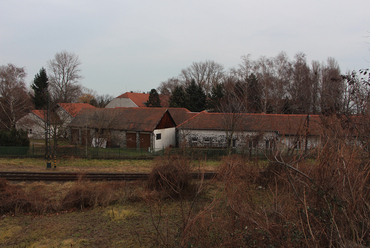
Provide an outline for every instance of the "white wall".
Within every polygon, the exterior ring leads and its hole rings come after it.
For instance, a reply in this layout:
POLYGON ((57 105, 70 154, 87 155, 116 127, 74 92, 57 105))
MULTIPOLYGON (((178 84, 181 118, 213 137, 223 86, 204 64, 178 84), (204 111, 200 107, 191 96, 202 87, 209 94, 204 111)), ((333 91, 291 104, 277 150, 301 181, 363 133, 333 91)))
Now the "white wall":
MULTIPOLYGON (((279 138, 281 144, 282 144, 287 147, 292 148, 296 145, 297 140, 300 138, 300 147, 298 147, 296 148, 304 149, 305 145, 305 138, 304 136, 300 137, 290 136, 283 136, 279 138)), ((320 144, 320 137, 316 136, 308 136, 307 143, 307 147, 308 149, 312 149, 319 146, 320 144)))
MULTIPOLYGON (((223 148, 227 147, 227 136, 225 131, 213 130, 179 130, 179 146, 208 147, 223 148)), ((268 132, 261 134, 254 132, 234 132, 233 137, 235 140, 235 148, 242 148, 248 146, 250 140, 257 136, 260 136, 259 142, 259 146, 263 147, 266 145, 264 140, 276 139, 276 132, 268 132)), ((257 144, 253 144, 254 146, 257 144)))
POLYGON ((30 113, 18 120, 16 124, 16 129, 21 129, 28 132, 28 138, 33 139, 44 139, 45 137, 45 122, 40 118, 34 114, 30 113), (29 131, 32 130, 31 132, 29 131))
POLYGON ((127 98, 114 98, 112 101, 107 104, 105 108, 109 108, 124 107, 138 107, 131 99, 127 98))
POLYGON ((167 147, 172 146, 174 147, 176 143, 176 129, 174 126, 173 128, 161 129, 154 130, 153 135, 154 135, 153 140, 153 147, 154 151, 158 151, 163 149, 164 148, 169 148, 167 147), (161 139, 157 140, 157 138, 156 140, 157 134, 161 134, 161 139))
MULTIPOLYGON (((191 146, 196 147, 219 147, 223 148, 227 146, 226 141, 226 131, 202 130, 179 130, 178 138, 180 147, 186 146, 187 147, 191 146)), ((283 149, 288 147, 292 148, 296 145, 296 141, 300 139, 300 149, 304 149, 305 143, 305 137, 287 136, 280 136, 275 132, 265 132, 260 137, 258 146, 261 148, 266 148, 266 140, 276 139, 279 149, 283 149)), ((256 132, 235 132, 234 135, 234 139, 236 139, 236 148, 244 148, 248 146, 247 141, 255 136, 260 134, 256 132)), ((320 145, 320 136, 308 136, 307 145, 307 149, 312 149, 320 145)), ((254 147, 257 144, 253 144, 254 147)))

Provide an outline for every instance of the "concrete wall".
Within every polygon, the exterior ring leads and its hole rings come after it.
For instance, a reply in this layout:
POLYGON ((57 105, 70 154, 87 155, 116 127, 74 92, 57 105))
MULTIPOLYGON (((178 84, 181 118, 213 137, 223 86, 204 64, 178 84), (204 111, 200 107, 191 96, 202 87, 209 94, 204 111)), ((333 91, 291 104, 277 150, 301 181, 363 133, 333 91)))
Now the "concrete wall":
MULTIPOLYGON (((180 147, 184 146, 195 147, 208 147, 223 148, 227 147, 227 143, 228 137, 231 137, 231 133, 227 133, 224 131, 202 130, 180 130, 178 134, 179 144, 180 147)), ((257 140, 261 141, 276 138, 276 133, 272 132, 261 134, 254 132, 234 132, 232 139, 231 146, 237 148, 248 146, 250 142, 254 142, 253 146, 257 146, 256 142, 257 140)), ((264 145, 263 141, 261 145, 264 145)))
MULTIPOLYGON (((258 133, 254 132, 235 132, 231 143, 231 147, 239 149, 253 148, 258 147, 262 149, 267 148, 274 148, 283 149, 288 147, 291 148, 305 149, 306 137, 288 136, 280 136, 275 132, 258 133)), ((179 147, 206 147, 223 148, 227 147, 227 135, 225 131, 194 130, 179 130, 178 135, 179 147)), ((307 136, 307 148, 310 149, 317 147, 320 143, 320 137, 314 136, 307 136)))
POLYGON ((162 150, 163 148, 167 148, 171 146, 174 147, 176 144, 176 128, 174 127, 172 128, 160 129, 154 130, 152 138, 153 142, 153 147, 154 151, 162 150), (157 139, 157 138, 160 134, 160 139, 157 139))
MULTIPOLYGON (((305 137, 287 136, 280 136, 275 132, 267 132, 263 133, 251 132, 235 132, 231 142, 231 147, 236 148, 247 148, 251 147, 254 148, 257 146, 260 148, 283 148, 288 147, 292 148, 298 144, 299 148, 304 149, 305 145, 305 137)), ((187 146, 185 147, 206 147, 223 148, 227 147, 227 135, 225 131, 194 130, 179 130, 178 135, 179 147, 187 146)), ((307 140, 307 148, 311 149, 319 145, 319 137, 313 136, 309 136, 307 140)))

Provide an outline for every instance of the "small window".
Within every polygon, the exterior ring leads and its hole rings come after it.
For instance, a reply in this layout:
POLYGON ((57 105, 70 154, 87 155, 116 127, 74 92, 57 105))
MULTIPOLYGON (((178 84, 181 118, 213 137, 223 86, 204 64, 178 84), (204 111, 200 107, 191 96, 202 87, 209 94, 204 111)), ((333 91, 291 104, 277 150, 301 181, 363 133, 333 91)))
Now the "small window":
POLYGON ((235 148, 236 146, 236 139, 233 139, 232 142, 232 147, 235 148))
POLYGON ((29 129, 29 134, 32 134, 32 129, 29 129))
POLYGON ((271 148, 270 147, 270 142, 267 138, 265 141, 266 150, 267 149, 271 148))
POLYGON ((205 137, 204 139, 203 137, 203 142, 206 143, 210 143, 211 139, 209 137, 205 137))
POLYGON ((198 138, 196 137, 192 137, 191 139, 193 143, 196 143, 198 140, 198 138))
POLYGON ((161 133, 157 133, 159 134, 156 134, 156 140, 161 140, 161 133))

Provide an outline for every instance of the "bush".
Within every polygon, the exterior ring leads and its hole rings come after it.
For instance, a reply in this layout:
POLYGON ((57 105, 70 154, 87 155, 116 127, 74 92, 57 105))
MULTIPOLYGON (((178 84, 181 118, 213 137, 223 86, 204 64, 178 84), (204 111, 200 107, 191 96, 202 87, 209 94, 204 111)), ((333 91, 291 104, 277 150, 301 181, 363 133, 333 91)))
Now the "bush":
POLYGON ((192 169, 189 160, 179 156, 174 155, 172 156, 168 156, 160 157, 156 158, 154 166, 148 178, 148 182, 147 187, 151 190, 155 190, 164 193, 164 197, 176 198, 180 198, 187 197, 193 195, 194 191, 194 186, 191 181, 191 175, 192 169))
POLYGON ((29 147, 30 143, 27 132, 23 130, 19 130, 13 129, 10 131, 8 131, 0 130, 0 146, 14 146, 29 147))
POLYGON ((61 193, 59 188, 52 187, 48 184, 38 182, 23 186, 15 184, 10 184, 5 180, 0 178, 0 214, 9 213, 33 213, 42 214, 48 212, 56 212, 64 210, 81 209, 98 206, 107 206, 111 204, 122 203, 128 201, 141 201, 141 182, 93 182, 81 180, 72 184, 70 188, 67 182, 67 190, 65 191, 65 184, 60 184, 63 190, 61 193))

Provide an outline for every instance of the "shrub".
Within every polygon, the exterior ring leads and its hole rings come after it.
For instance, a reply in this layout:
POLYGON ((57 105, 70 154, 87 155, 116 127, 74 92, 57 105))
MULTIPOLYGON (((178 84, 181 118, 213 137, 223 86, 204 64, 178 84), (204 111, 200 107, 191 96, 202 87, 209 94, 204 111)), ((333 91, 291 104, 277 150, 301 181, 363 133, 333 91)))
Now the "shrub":
POLYGON ((56 212, 64 210, 77 209, 81 209, 98 206, 107 206, 111 204, 120 203, 127 201, 141 201, 140 182, 93 182, 81 180, 72 184, 70 188, 68 184, 59 185, 62 187, 62 193, 58 188, 50 187, 50 185, 42 183, 34 183, 23 186, 15 184, 8 184, 6 180, 0 178, 0 214, 7 213, 27 213, 31 212, 39 214, 50 212, 56 212))
POLYGON ((192 169, 188 160, 184 158, 179 156, 174 155, 172 156, 168 156, 160 157, 156 158, 154 166, 148 178, 147 187, 151 190, 155 190, 164 193, 164 197, 179 198, 190 196, 194 193, 194 186, 191 181, 191 175, 192 169))
POLYGON ((0 146, 14 146, 29 147, 30 143, 27 132, 23 130, 19 130, 13 129, 10 131, 8 131, 0 130, 0 146))

